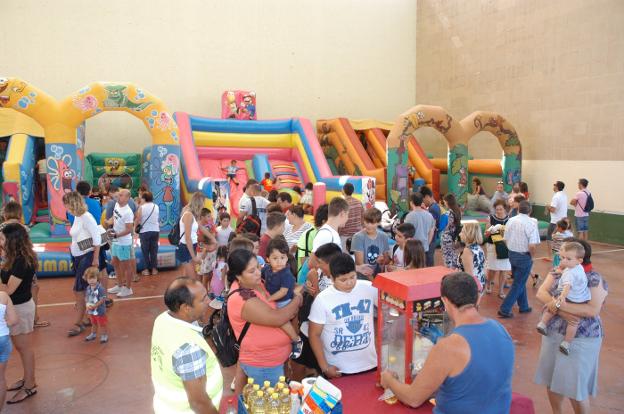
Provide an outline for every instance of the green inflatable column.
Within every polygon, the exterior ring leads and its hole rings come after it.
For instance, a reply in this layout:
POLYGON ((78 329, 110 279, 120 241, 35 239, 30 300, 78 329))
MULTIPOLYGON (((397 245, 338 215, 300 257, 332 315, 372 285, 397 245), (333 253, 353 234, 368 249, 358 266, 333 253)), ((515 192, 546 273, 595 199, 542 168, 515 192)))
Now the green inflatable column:
POLYGON ((449 149, 448 156, 448 185, 449 191, 455 195, 459 204, 462 205, 465 203, 469 190, 468 173, 468 147, 464 144, 457 144, 449 149))

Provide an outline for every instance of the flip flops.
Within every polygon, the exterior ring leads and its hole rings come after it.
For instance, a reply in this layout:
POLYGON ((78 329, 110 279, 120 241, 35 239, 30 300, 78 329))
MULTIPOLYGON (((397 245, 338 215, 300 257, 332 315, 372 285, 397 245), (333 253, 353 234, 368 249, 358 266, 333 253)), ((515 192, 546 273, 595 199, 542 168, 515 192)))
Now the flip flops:
POLYGON ((12 399, 5 402, 8 404, 16 404, 20 403, 29 398, 37 394, 36 386, 32 388, 22 388, 15 394, 13 398, 23 391, 25 395, 24 397, 18 400, 14 400, 12 399))

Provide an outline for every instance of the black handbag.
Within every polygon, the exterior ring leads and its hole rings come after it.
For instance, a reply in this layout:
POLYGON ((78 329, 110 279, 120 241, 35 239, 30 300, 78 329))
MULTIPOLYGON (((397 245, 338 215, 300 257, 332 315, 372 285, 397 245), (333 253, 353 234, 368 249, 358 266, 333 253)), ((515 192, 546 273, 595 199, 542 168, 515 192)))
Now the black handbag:
POLYGON ((155 209, 156 206, 155 203, 150 213, 147 218, 142 222, 144 223, 137 224, 135 228, 135 233, 139 234, 144 224, 148 221, 155 209))

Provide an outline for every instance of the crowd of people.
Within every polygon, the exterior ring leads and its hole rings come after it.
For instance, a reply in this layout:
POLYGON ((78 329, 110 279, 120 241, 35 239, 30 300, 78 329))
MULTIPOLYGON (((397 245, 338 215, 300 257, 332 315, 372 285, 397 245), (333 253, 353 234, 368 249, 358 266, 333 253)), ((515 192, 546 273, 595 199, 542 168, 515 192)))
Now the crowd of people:
MULTIPOLYGON (((293 380, 320 373, 329 379, 376 369, 374 309, 377 305, 377 293, 371 282, 381 272, 434 266, 435 247, 440 244, 443 264, 450 269, 442 284, 442 300, 456 328, 434 346, 421 373, 411 385, 400 384, 395 373, 384 372, 381 384, 408 405, 418 406, 437 390, 437 406, 464 412, 490 407, 488 412, 502 412, 510 406, 514 356, 513 342, 501 324, 478 313, 480 301, 497 282, 501 304, 498 317, 511 318, 513 305, 518 304, 520 314, 531 312, 526 287, 535 250, 540 241, 536 220, 532 218, 527 186, 513 188, 517 194, 506 194, 499 182, 484 235, 478 222, 462 222, 462 210, 452 193, 444 196, 441 204, 449 216, 445 228, 440 228, 442 209, 427 186, 410 196, 410 211, 394 229, 394 247, 390 235, 380 228, 382 212, 374 208, 363 210, 361 203, 353 198, 353 186, 345 184, 342 195, 315 210, 314 225, 302 222, 303 210, 286 192, 273 195, 275 202, 262 197, 262 185, 250 179, 239 207, 239 221, 252 214, 262 220, 261 236, 229 229, 224 268, 213 272, 209 279, 224 278, 216 292, 205 279, 199 295, 209 302, 208 315, 227 304, 229 320, 240 345, 240 354, 232 389, 239 394, 249 378, 274 383, 285 373, 293 380), (491 373, 491 358, 495 358, 498 368, 491 373), (352 322, 357 318, 359 330, 354 333, 352 322)), ((607 293, 607 283, 590 266, 591 248, 582 237, 587 227, 580 227, 577 240, 558 225, 557 261, 539 289, 538 298, 548 309, 537 329, 543 337, 536 383, 546 385, 553 412, 560 412, 565 397, 571 400, 576 413, 588 408, 588 397, 596 393, 596 373, 603 329, 598 315, 607 293), (574 375, 576 382, 565 381, 565 375, 574 375), (579 267, 588 275, 583 279, 578 277, 579 267)), ((181 362, 193 359, 194 374, 180 373, 175 359, 170 369, 178 375, 179 387, 185 388, 192 408, 193 404, 186 382, 204 379, 214 356, 202 352, 202 361, 190 354, 198 350, 179 340, 175 352, 181 362)), ((199 285, 203 282, 192 277, 176 280, 168 290, 199 285)), ((563 220, 556 215, 559 196, 548 208, 556 222, 563 220)), ((162 348, 156 326, 151 351, 162 348)), ((205 392, 203 402, 215 401, 215 393, 205 392)), ((204 324, 209 317, 200 314, 194 322, 204 324)), ((187 305, 192 307, 194 295, 188 295, 187 305)), ((168 316, 180 311, 169 306, 168 316)), ((220 238, 218 227, 213 237, 220 238)), ((222 213, 220 220, 230 218, 222 213)))
MULTIPOLYGON (((240 339, 240 353, 232 388, 239 393, 249 378, 276 383, 283 374, 297 380, 316 373, 331 378, 365 372, 377 368, 374 318, 378 295, 371 282, 379 273, 433 266, 436 246, 441 246, 441 262, 450 272, 442 281, 442 301, 456 328, 433 347, 421 374, 411 385, 400 384, 395 373, 384 372, 381 383, 407 405, 418 406, 436 391, 439 407, 483 407, 486 398, 496 412, 511 403, 511 383, 514 351, 510 336, 500 324, 479 314, 480 301, 497 283, 501 302, 498 317, 509 318, 516 303, 520 313, 531 312, 526 288, 539 235, 526 188, 515 188, 516 196, 497 188, 484 235, 478 222, 462 222, 462 208, 452 194, 444 195, 439 206, 427 186, 410 195, 410 210, 396 226, 392 235, 380 228, 382 212, 375 208, 364 210, 350 183, 343 186, 343 195, 314 210, 314 225, 303 219, 312 206, 305 193, 298 201, 288 192, 267 193, 267 184, 248 180, 239 207, 236 229, 232 226, 228 212, 207 210, 205 196, 195 192, 183 209, 179 221, 179 244, 176 253, 182 273, 165 292, 166 311, 154 323, 151 352, 155 412, 177 412, 189 408, 198 412, 216 412, 223 388, 219 364, 200 332, 216 312, 226 308, 235 337, 240 339), (484 373, 493 355, 500 367, 492 376, 484 373), (443 209, 449 218, 442 228, 443 209), (239 225, 247 220, 252 227, 239 225)), ((607 294, 608 284, 591 266, 591 247, 587 242, 588 182, 581 178, 578 192, 570 203, 575 207, 577 238, 571 240, 570 225, 561 209, 568 204, 561 181, 553 185, 555 196, 547 208, 552 218, 548 238, 555 262, 536 295, 546 309, 536 331, 543 335, 536 383, 546 385, 553 412, 560 412, 564 399, 569 397, 576 412, 586 412, 589 396, 596 394, 598 360, 603 334, 599 314, 607 294)), ((121 298, 133 295, 132 284, 137 281, 134 241, 138 237, 146 265, 143 276, 156 275, 160 210, 145 187, 135 201, 128 190, 112 188, 107 199, 95 200, 86 181, 62 198, 68 212, 74 273, 75 321, 67 336, 77 337, 90 327, 83 340, 109 342, 107 312, 112 293, 121 298), (110 249, 116 284, 109 289, 105 249, 110 249)), ((0 390, 16 391, 7 403, 18 403, 37 394, 32 333, 36 324, 48 326, 36 316, 36 257, 25 226, 20 224, 19 204, 11 202, 4 205, 0 239, 2 265, 0 291, 0 390), (3 373, 13 346, 20 353, 24 377, 7 387, 3 373)))

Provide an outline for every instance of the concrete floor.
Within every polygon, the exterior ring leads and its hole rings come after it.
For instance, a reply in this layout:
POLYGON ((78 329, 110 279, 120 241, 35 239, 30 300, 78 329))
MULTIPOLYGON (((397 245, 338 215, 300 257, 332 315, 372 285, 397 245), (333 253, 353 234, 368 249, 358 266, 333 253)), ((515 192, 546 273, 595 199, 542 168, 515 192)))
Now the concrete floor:
MULTIPOLYGON (((72 279, 66 278, 41 280, 40 307, 41 316, 52 323, 51 327, 37 329, 35 334, 38 394, 21 404, 4 407, 3 413, 53 414, 90 413, 150 413, 153 393, 150 380, 149 351, 151 330, 154 318, 165 309, 161 296, 169 282, 179 274, 175 271, 168 271, 153 277, 144 277, 134 287, 135 297, 117 301, 109 313, 110 342, 105 345, 84 342, 83 337, 67 338, 66 333, 73 319, 72 279)), ((601 354, 599 381, 599 396, 592 401, 592 413, 624 413, 624 335, 619 329, 624 321, 623 280, 617 276, 624 260, 624 248, 594 243, 593 265, 608 281, 610 289, 606 305, 602 313, 606 335, 601 354)), ((538 355, 540 337, 534 330, 540 314, 535 311, 528 315, 517 315, 514 319, 502 321, 516 342, 516 370, 513 383, 514 391, 532 397, 538 414, 550 412, 544 388, 532 383, 538 355)), ((18 355, 14 353, 8 364, 6 377, 8 385, 21 378, 21 367, 18 355)), ((494 295, 484 297, 482 313, 486 316, 495 318, 500 300, 494 295)), ((537 260, 534 268, 537 273, 544 274, 549 264, 545 260, 537 260)), ((531 305, 536 311, 539 307, 534 297, 535 289, 529 287, 531 305)), ((226 389, 229 385, 233 373, 231 368, 224 370, 226 389)), ((545 244, 540 247, 538 256, 546 256, 545 244)), ((573 412, 568 405, 565 412, 573 412)))

